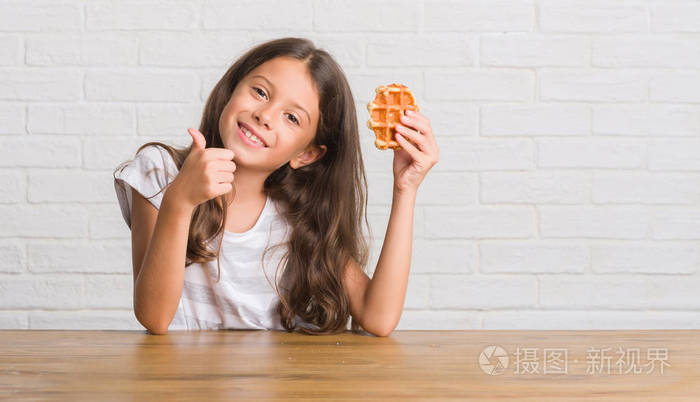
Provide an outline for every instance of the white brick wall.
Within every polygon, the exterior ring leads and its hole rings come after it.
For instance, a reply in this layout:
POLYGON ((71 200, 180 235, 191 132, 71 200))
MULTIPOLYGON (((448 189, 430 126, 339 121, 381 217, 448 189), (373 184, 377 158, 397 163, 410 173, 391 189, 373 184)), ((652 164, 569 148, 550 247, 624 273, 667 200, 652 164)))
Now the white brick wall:
MULTIPOLYGON (((400 329, 537 329, 700 328, 700 4, 699 0, 529 0, 249 1, 190 1, 14 0, 0 3, 0 189, 0 328, 142 329, 133 316, 129 230, 121 217, 112 185, 112 170, 146 141, 159 140, 185 146, 191 140, 185 129, 198 124, 203 103, 217 79, 244 50, 261 41, 282 36, 306 36, 333 54, 345 69, 356 98, 360 128, 367 119, 366 105, 379 83, 402 82, 414 91, 423 112, 432 119, 442 157, 423 183, 416 204, 411 276, 400 329)), ((371 131, 360 130, 370 185, 369 217, 375 237, 370 272, 381 248, 391 200, 391 153, 375 150, 371 131)))

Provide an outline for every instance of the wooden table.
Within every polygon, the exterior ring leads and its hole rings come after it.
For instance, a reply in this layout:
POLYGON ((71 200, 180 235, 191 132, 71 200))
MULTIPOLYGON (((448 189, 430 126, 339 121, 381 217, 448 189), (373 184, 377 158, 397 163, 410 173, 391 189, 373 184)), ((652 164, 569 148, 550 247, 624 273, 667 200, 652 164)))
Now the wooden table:
POLYGON ((121 401, 263 399, 349 399, 364 398, 382 400, 497 400, 513 398, 536 401, 591 400, 619 400, 700 401, 700 331, 682 330, 596 331, 506 331, 496 330, 442 331, 396 331, 386 338, 346 333, 335 336, 312 336, 274 331, 220 331, 170 332, 165 335, 152 335, 143 331, 82 331, 0 330, 0 399, 18 400, 121 401))

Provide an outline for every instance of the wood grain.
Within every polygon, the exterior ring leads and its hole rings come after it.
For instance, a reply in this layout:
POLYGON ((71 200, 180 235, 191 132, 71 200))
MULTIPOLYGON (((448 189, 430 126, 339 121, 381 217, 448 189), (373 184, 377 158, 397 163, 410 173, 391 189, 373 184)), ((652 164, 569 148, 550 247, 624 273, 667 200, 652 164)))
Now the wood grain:
POLYGON ((111 401, 158 400, 208 400, 241 399, 270 400, 300 399, 347 400, 359 398, 381 400, 493 400, 570 401, 700 400, 700 347, 697 342, 700 330, 570 331, 512 331, 490 330, 451 331, 395 331, 388 338, 347 333, 334 336, 312 336, 276 331, 173 331, 161 336, 138 331, 82 331, 0 330, 0 399, 19 400, 107 400, 111 401), (613 363, 617 360, 616 349, 627 350, 638 348, 641 352, 641 364, 647 363, 648 351, 666 349, 667 355, 662 375, 660 364, 650 373, 618 374, 615 368, 596 373, 586 372, 592 367, 590 350, 609 348, 613 363), (508 355, 509 363, 499 375, 486 374, 478 361, 485 347, 500 346, 508 355), (543 373, 544 349, 566 349, 566 373, 543 373), (517 349, 536 351, 539 372, 524 373, 515 356, 517 349))

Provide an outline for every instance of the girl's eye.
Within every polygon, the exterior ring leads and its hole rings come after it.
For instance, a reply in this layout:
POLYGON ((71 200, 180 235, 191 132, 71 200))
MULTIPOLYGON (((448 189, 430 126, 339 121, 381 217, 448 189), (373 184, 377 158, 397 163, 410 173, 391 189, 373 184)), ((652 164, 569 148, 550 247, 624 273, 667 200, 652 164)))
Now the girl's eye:
POLYGON ((294 115, 290 114, 288 115, 291 116, 294 120, 293 119, 294 124, 295 124, 299 125, 299 121, 298 120, 294 115))
MULTIPOLYGON (((257 87, 253 87, 253 88, 256 93, 264 95, 266 99, 267 96, 263 90, 257 87)), ((289 119, 291 120, 295 123, 293 124, 299 125, 299 121, 294 115, 290 114, 289 115, 293 119, 289 119)))
POLYGON ((264 91, 257 87, 253 87, 253 88, 256 92, 265 96, 266 98, 266 95, 264 91))

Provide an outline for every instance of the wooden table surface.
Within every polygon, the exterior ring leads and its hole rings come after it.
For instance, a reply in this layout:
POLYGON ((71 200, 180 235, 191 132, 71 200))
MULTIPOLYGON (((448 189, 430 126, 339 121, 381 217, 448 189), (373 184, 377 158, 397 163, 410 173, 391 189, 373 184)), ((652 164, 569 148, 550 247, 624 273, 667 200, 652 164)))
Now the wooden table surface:
POLYGON ((348 333, 330 336, 312 336, 276 331, 172 331, 165 335, 152 335, 143 331, 91 331, 3 330, 0 334, 0 399, 17 400, 123 401, 152 400, 296 399, 457 400, 501 400, 512 399, 537 401, 598 400, 632 401, 637 400, 700 401, 700 330, 557 331, 476 330, 462 331, 394 331, 388 338, 348 333))

